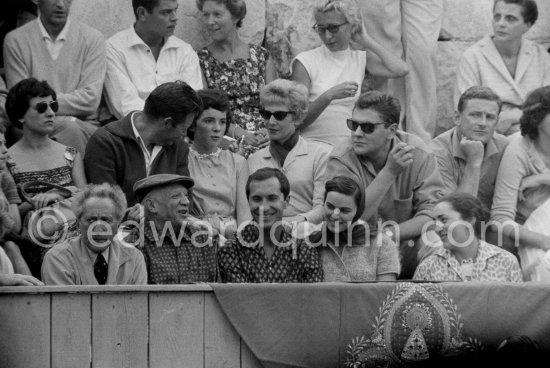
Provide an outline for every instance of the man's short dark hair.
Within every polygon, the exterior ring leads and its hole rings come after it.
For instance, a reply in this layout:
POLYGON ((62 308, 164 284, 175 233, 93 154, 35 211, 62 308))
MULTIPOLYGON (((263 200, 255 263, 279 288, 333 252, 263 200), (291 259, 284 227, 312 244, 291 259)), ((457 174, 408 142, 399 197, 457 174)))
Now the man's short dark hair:
POLYGON ((176 125, 183 121, 189 114, 194 114, 199 115, 202 111, 202 104, 200 99, 196 92, 186 83, 181 81, 163 83, 155 88, 147 98, 145 104, 143 111, 146 116, 155 119, 161 119, 169 117, 173 119, 176 125))
POLYGON ((288 198, 290 191, 290 185, 288 180, 285 174, 281 170, 273 168, 261 168, 250 175, 247 181, 245 189, 247 198, 249 197, 250 191, 250 186, 252 181, 264 181, 271 178, 276 178, 280 185, 281 192, 286 200, 288 198))
MULTIPOLYGON (((226 134, 228 130, 231 123, 231 114, 228 96, 225 92, 217 89, 202 89, 197 91, 197 94, 201 100, 203 109, 202 113, 203 112, 211 108, 218 111, 222 112, 226 111, 226 125, 225 129, 224 134, 226 134)), ((202 115, 197 115, 194 120, 191 126, 188 128, 187 135, 189 139, 193 140, 197 121, 202 115)))
POLYGON ((460 97, 458 104, 458 112, 462 113, 466 107, 466 103, 471 100, 476 99, 492 101, 496 102, 498 104, 499 112, 500 112, 502 105, 502 101, 500 98, 491 88, 483 86, 472 86, 465 91, 460 97))
POLYGON ((38 97, 47 97, 51 96, 56 101, 56 94, 52 87, 44 80, 40 81, 35 78, 28 78, 20 81, 9 90, 5 105, 6 112, 10 120, 14 126, 21 129, 22 125, 20 121, 30 107, 30 99, 38 97))
POLYGON ((137 19, 138 16, 137 11, 138 7, 142 7, 146 9, 149 13, 151 13, 155 7, 159 5, 160 0, 132 0, 132 4, 134 13, 137 19))
POLYGON ((394 124, 399 124, 401 108, 400 103, 398 99, 388 94, 377 91, 369 91, 360 95, 355 105, 354 109, 371 109, 376 111, 380 116, 382 120, 384 120, 386 128, 394 124))
POLYGON ((525 22, 534 25, 538 18, 538 8, 535 0, 495 0, 493 10, 498 2, 503 2, 509 4, 514 4, 519 5, 522 9, 521 14, 525 22))

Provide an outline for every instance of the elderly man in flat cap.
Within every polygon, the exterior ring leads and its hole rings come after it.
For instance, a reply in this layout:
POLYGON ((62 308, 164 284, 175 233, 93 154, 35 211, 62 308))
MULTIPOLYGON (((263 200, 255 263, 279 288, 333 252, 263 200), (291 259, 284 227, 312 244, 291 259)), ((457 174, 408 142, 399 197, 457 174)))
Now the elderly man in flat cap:
POLYGON ((218 237, 212 234, 208 229, 197 225, 196 220, 189 215, 190 197, 190 191, 195 182, 190 177, 171 174, 158 174, 147 177, 136 182, 134 186, 134 191, 138 199, 144 208, 145 216, 145 224, 139 229, 134 229, 124 241, 135 244, 143 253, 147 267, 149 284, 177 284, 199 282, 217 282, 219 273, 217 262, 218 237))

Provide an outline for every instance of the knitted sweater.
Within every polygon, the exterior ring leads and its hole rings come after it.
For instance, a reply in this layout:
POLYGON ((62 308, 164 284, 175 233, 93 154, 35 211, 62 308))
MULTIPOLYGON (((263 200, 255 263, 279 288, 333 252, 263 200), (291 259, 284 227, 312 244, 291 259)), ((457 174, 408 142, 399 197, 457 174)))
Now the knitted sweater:
POLYGON ((9 88, 21 80, 30 77, 34 77, 40 80, 46 80, 56 92, 59 105, 58 115, 65 115, 74 116, 84 120, 94 118, 99 106, 106 69, 105 42, 102 33, 88 26, 73 20, 70 22, 66 40, 57 59, 53 60, 49 53, 39 28, 39 18, 11 32, 6 36, 4 44, 4 58, 6 79, 9 88))
MULTIPOLYGON (((128 206, 132 206, 138 202, 133 190, 133 186, 135 182, 147 176, 144 154, 132 130, 131 113, 123 119, 113 122, 97 130, 88 142, 84 158, 85 171, 89 182, 99 184, 105 182, 112 184, 118 184, 126 195, 128 206)), ((189 148, 182 138, 177 140, 171 146, 164 146, 151 164, 149 175, 168 173, 189 176, 188 163, 189 148)))

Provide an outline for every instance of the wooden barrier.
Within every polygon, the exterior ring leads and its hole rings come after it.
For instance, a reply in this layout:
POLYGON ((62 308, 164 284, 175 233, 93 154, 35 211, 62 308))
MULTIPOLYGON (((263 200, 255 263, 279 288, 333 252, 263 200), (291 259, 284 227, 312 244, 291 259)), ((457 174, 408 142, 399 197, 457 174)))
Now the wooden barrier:
POLYGON ((119 367, 138 368, 203 367, 245 368, 262 367, 259 362, 232 327, 220 307, 209 285, 183 285, 179 286, 118 286, 34 287, 0 288, 0 368, 31 368, 35 367, 70 368, 112 368, 119 367))

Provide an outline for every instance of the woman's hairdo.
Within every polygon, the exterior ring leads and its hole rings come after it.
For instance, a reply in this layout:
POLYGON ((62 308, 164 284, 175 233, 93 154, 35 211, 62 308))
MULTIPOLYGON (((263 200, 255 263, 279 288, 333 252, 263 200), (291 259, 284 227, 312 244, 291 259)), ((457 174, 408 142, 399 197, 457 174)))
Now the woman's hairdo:
POLYGON ((284 79, 276 79, 263 87, 260 92, 260 102, 262 106, 269 104, 283 104, 287 106, 288 110, 294 114, 294 121, 298 121, 301 122, 305 117, 307 115, 309 102, 308 100, 309 92, 306 86, 296 82, 284 79))
POLYGON ((527 136, 532 140, 538 139, 539 133, 539 126, 544 119, 550 114, 550 86, 546 86, 535 89, 531 92, 526 99, 522 107, 522 115, 520 119, 520 128, 522 136, 527 136))
MULTIPOLYGON (((207 1, 213 1, 219 4, 223 4, 228 10, 234 19, 238 20, 236 24, 237 28, 241 28, 242 24, 247 12, 246 4, 244 0, 195 0, 197 8, 201 11, 203 11, 204 3, 207 1)), ((258 1, 254 0, 252 1, 258 1)))
POLYGON ((355 0, 319 0, 314 7, 313 12, 313 16, 319 13, 326 13, 330 11, 333 11, 342 15, 346 18, 346 20, 351 26, 351 30, 352 34, 360 31, 363 20, 362 20, 360 8, 355 0))
POLYGON ((30 106, 30 99, 38 97, 52 97, 53 100, 56 100, 56 93, 46 80, 40 81, 35 78, 28 78, 20 81, 13 86, 9 91, 6 99, 5 106, 6 112, 13 125, 21 129, 22 125, 20 121, 23 118, 30 106))

